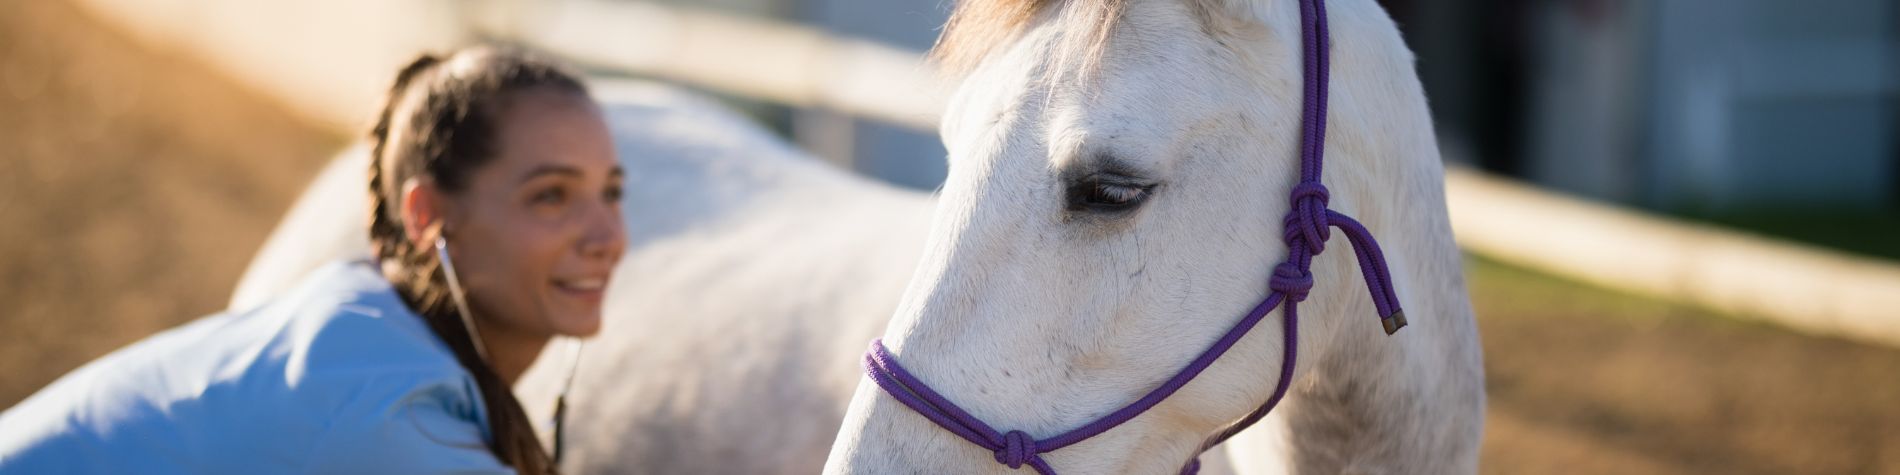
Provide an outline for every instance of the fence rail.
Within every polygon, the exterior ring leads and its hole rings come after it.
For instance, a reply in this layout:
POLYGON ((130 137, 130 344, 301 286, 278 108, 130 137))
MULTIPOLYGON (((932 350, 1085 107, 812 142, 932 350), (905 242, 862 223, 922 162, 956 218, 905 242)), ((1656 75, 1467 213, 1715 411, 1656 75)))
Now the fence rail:
MULTIPOLYGON (((530 2, 503 0, 424 0, 393 6, 381 0, 321 0, 258 2, 247 0, 81 0, 84 5, 151 42, 182 49, 283 100, 316 121, 340 127, 359 125, 399 62, 419 52, 490 36, 530 44, 593 66, 666 79, 731 94, 794 105, 825 108, 921 130, 933 130, 948 89, 914 53, 785 23, 732 17, 688 8, 604 0, 530 2)), ((1765 320, 1808 332, 1900 347, 1900 264, 1697 225, 1573 198, 1456 167, 1447 175, 1450 212, 1462 246, 1470 252, 1607 287, 1704 306, 1733 315, 1765 320)))

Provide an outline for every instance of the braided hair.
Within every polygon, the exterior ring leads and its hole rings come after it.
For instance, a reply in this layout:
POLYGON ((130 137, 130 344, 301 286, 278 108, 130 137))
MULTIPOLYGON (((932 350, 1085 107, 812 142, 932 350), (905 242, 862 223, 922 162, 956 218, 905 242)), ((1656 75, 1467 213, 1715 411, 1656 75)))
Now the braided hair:
POLYGON ((453 352, 459 363, 472 374, 489 415, 490 448, 497 459, 524 474, 554 474, 553 462, 536 437, 533 426, 511 388, 477 352, 474 340, 451 300, 443 269, 431 246, 418 244, 405 230, 400 213, 400 188, 410 178, 427 177, 442 190, 453 192, 465 190, 473 170, 495 159, 500 116, 506 101, 524 92, 554 92, 585 97, 589 94, 581 81, 556 63, 521 51, 477 46, 446 57, 422 55, 400 70, 369 135, 373 147, 368 173, 370 212, 369 235, 372 249, 395 290, 453 352))

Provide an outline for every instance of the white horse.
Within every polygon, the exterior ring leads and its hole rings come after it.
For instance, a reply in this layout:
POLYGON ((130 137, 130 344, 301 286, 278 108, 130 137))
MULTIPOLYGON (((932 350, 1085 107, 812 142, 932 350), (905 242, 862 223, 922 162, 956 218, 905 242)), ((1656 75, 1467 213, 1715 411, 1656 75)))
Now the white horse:
MULTIPOLYGON (((1299 179, 1302 65, 1300 5, 1294 0, 980 0, 958 6, 936 52, 966 73, 941 125, 951 161, 923 258, 882 340, 909 372, 998 431, 1020 430, 1039 440, 1073 429, 1134 401, 1185 365, 1266 295, 1270 271, 1290 252, 1280 238, 1290 190, 1299 179)), ((1379 237, 1411 325, 1389 338, 1382 330, 1343 237, 1314 261, 1315 286, 1306 303, 1291 392, 1270 416, 1226 446, 1241 473, 1475 473, 1485 399, 1479 341, 1445 207, 1442 167, 1413 60, 1391 20, 1373 0, 1331 1, 1331 126, 1324 144, 1332 209, 1357 218, 1379 237)), ((1042 457, 1063 473, 1176 473, 1216 431, 1260 406, 1275 390, 1285 342, 1280 325, 1261 325, 1180 392, 1122 426, 1042 457)), ((967 442, 905 406, 866 379, 860 385, 827 464, 827 473, 1006 473, 1005 455, 967 442)))
MULTIPOLYGON (((862 371, 855 363, 866 342, 882 331, 919 256, 928 228, 931 197, 874 183, 817 161, 744 118, 709 101, 661 85, 621 83, 594 88, 608 115, 626 175, 625 217, 631 242, 608 292, 602 333, 586 344, 571 395, 564 468, 570 473, 761 474, 819 471, 862 371)), ((329 260, 366 254, 364 153, 355 149, 331 164, 302 196, 252 263, 233 298, 232 307, 254 306, 329 260)), ((532 415, 544 421, 572 362, 563 351, 549 351, 516 387, 532 415)))

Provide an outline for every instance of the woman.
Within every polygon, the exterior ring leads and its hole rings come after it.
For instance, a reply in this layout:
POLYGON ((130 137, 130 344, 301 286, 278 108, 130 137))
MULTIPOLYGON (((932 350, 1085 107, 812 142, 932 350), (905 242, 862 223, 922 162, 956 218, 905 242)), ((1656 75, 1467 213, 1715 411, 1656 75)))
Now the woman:
POLYGON ((605 119, 580 82, 552 63, 516 52, 483 48, 463 51, 446 58, 423 57, 401 70, 370 138, 374 144, 369 180, 373 217, 368 229, 377 259, 331 264, 268 304, 246 311, 217 315, 159 334, 90 363, 0 415, 0 473, 548 473, 554 469, 510 387, 554 336, 588 336, 598 332, 604 287, 626 243, 619 208, 621 174, 605 119))

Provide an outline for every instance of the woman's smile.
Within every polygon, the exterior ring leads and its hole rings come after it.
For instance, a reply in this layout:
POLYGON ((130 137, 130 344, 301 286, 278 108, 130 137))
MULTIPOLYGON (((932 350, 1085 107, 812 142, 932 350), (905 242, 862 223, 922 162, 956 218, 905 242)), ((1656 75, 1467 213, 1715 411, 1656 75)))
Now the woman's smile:
POLYGON ((606 274, 599 276, 556 278, 551 281, 552 288, 556 289, 557 294, 582 301, 592 307, 597 308, 603 300, 607 279, 606 274))

